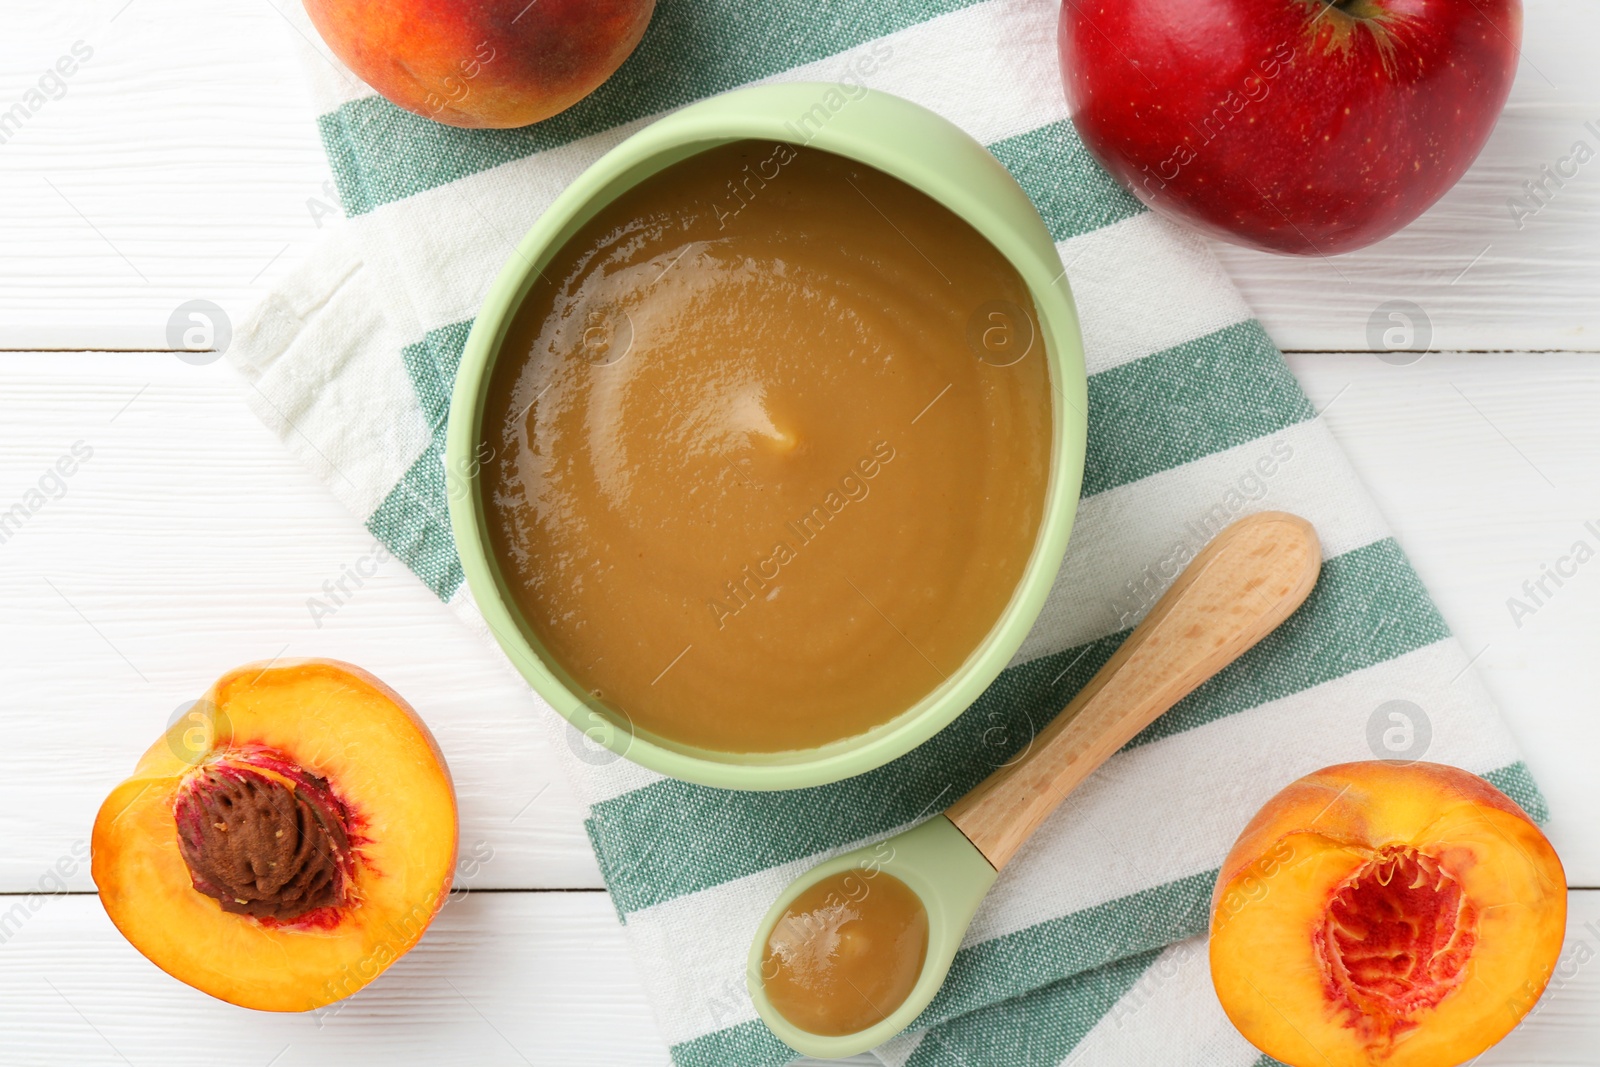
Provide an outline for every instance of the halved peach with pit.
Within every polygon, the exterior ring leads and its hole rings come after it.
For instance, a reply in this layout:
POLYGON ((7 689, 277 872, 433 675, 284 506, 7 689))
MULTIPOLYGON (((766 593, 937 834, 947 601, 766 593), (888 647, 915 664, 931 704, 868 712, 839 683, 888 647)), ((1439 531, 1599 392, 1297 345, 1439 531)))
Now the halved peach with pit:
POLYGON ((1440 764, 1371 761, 1330 767, 1296 781, 1273 798, 1247 826, 1222 865, 1213 902, 1210 959, 1215 990, 1230 1020, 1257 1048, 1291 1067, 1451 1067, 1474 1057, 1508 1033, 1539 998, 1556 964, 1565 932, 1566 886, 1561 862, 1544 835, 1517 805, 1483 778, 1440 764))
POLYGON ((98 813, 92 836, 92 874, 110 919, 137 949, 170 975, 227 1002, 272 1012, 311 1010, 356 992, 414 945, 450 892, 457 845, 457 813, 453 784, 442 756, 427 728, 401 697, 363 670, 330 660, 303 660, 242 667, 221 677, 198 704, 143 755, 132 776, 114 789, 98 813))

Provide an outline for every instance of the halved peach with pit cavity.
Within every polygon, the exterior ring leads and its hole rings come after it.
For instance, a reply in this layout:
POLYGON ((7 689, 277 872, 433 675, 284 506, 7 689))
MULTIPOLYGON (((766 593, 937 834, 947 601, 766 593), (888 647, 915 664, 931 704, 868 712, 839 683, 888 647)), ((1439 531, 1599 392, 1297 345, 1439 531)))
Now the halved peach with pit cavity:
POLYGON ((457 846, 457 808, 451 777, 432 735, 401 697, 363 670, 331 660, 306 660, 244 666, 225 675, 143 755, 132 776, 115 788, 99 810, 91 840, 93 877, 111 920, 136 948, 168 974, 224 1001, 265 1011, 303 1011, 320 1007, 362 988, 415 944, 449 894, 457 846))
POLYGON ((1545 836, 1517 805, 1488 782, 1461 769, 1437 764, 1372 761, 1332 766, 1296 781, 1273 798, 1247 826, 1222 865, 1213 902, 1210 959, 1215 990, 1230 1020, 1257 1048, 1290 1067, 1450 1067, 1478 1055, 1513 1029, 1542 993, 1562 948, 1566 916, 1566 883, 1561 863, 1545 836))

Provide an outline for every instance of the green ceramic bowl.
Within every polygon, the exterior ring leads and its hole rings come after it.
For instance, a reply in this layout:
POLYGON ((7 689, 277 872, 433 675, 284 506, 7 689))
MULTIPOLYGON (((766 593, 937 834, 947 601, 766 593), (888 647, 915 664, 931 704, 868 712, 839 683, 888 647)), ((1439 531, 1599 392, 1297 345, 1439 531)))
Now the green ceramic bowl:
POLYGON ((493 284, 468 338, 455 383, 447 435, 447 483, 452 528, 470 590, 499 644, 535 690, 587 737, 586 759, 596 762, 618 754, 665 775, 728 789, 778 789, 814 786, 863 773, 911 750, 950 723, 993 681, 1017 650, 1045 601, 1062 559, 1077 503, 1085 448, 1086 385, 1077 315, 1053 240, 1030 200, 1005 168, 976 141, 948 121, 904 99, 855 87, 806 83, 752 87, 701 102, 657 121, 613 149, 570 184, 526 235, 493 284), (969 222, 1010 260, 1030 289, 1055 393, 1052 466, 1044 515, 1034 552, 1010 602, 988 636, 940 687, 874 730, 813 749, 774 753, 721 752, 678 743, 633 727, 626 717, 594 700, 543 648, 507 590, 488 542, 478 477, 482 416, 493 365, 511 321, 542 265, 603 206, 642 179, 698 152, 742 138, 799 143, 859 161, 915 186, 969 222))

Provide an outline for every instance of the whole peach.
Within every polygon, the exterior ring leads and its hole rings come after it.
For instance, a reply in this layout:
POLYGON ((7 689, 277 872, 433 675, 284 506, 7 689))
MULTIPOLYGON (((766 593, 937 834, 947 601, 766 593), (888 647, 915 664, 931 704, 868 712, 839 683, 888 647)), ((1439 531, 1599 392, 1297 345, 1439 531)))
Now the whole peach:
POLYGON ((636 48, 655 8, 651 0, 304 0, 306 11, 329 48, 356 74, 394 104, 445 124, 473 128, 512 128, 538 122, 573 106, 603 83, 636 48))

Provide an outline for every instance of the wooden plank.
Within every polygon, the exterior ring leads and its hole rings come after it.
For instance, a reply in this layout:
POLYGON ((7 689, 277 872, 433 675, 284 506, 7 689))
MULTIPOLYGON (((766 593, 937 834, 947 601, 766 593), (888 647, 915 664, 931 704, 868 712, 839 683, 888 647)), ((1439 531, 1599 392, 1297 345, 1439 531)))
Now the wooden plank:
MULTIPOLYGON (((310 1015, 273 1015, 232 1007, 190 989, 156 969, 121 938, 90 894, 50 898, 0 949, 0 1062, 19 1067, 45 1067, 63 1062, 210 1067, 221 1058, 244 1065, 381 1064, 403 1063, 501 1065, 600 1063, 622 1067, 668 1063, 612 909, 600 893, 475 893, 449 903, 418 947, 340 1008, 310 1015)), ((1600 950, 1600 891, 1571 893, 1567 946, 1549 991, 1520 1029, 1476 1062, 1483 1067, 1590 1066, 1600 1042, 1600 970, 1590 962, 1600 950)), ((875 1063, 864 1056, 847 1064, 875 1063)))
POLYGON ((1570 885, 1600 886, 1600 843, 1592 829, 1600 807, 1600 780, 1592 769, 1600 738, 1593 696, 1600 684, 1600 561, 1579 567, 1562 588, 1545 581, 1551 593, 1533 615, 1512 616, 1507 600, 1527 597, 1522 583, 1537 580, 1585 538, 1592 552, 1600 549, 1600 499, 1595 492, 1600 456, 1600 364, 1585 355, 1433 355, 1410 367, 1393 366, 1370 355, 1291 356, 1290 365, 1344 449, 1389 522, 1510 724, 1553 810, 1549 833, 1567 866, 1570 885))
MULTIPOLYGON (((545 1063, 664 1064, 668 1061, 609 901, 603 893, 470 894, 447 904, 423 941, 372 985, 340 1005, 311 1015, 274 1015, 231 1006, 192 990, 155 968, 121 938, 92 894, 53 898, 0 948, 0 995, 5 1023, 0 1028, 0 1061, 19 1066, 53 1063, 211 1065, 222 1059, 247 1065, 436 1063, 498 1065, 545 1063)), ((20 898, 0 898, 7 908, 20 898)))
MULTIPOLYGON (((461 803, 462 848, 493 855, 470 881, 476 887, 601 886, 574 799, 551 755, 537 706, 526 687, 403 567, 390 559, 330 616, 315 619, 307 603, 375 549, 371 535, 254 419, 225 365, 191 366, 168 354, 0 356, 0 513, 16 503, 79 441, 93 453, 65 483, 64 496, 48 501, 0 546, 0 714, 9 735, 0 752, 0 889, 25 889, 87 833, 99 803, 185 703, 198 697, 215 676, 239 663, 282 656, 330 656, 365 665, 411 700, 433 729, 452 767, 461 803)), ((91 889, 85 870, 71 880, 74 889, 91 889)))
MULTIPOLYGON (((1600 117, 1596 68, 1566 84, 1580 88, 1578 98, 1544 101, 1539 78, 1523 65, 1512 100, 1485 149, 1461 182, 1411 226, 1369 248, 1336 257, 1288 258, 1215 243, 1224 266, 1279 346, 1289 350, 1369 351, 1393 322, 1386 309, 1398 300, 1410 304, 1418 336, 1429 336, 1433 350, 1593 350, 1600 347, 1600 313, 1592 296, 1600 284, 1600 164, 1581 169, 1534 215, 1518 219, 1507 206, 1512 197, 1524 197, 1523 181, 1540 178, 1540 167, 1570 156, 1578 140, 1600 154, 1600 137, 1584 124, 1600 117)), ((1529 44, 1549 52, 1550 42, 1542 38, 1529 44)), ((1600 18, 1600 9, 1588 8, 1587 17, 1600 18)))
MULTIPOLYGON (((0 147, 0 348, 163 347, 166 321, 176 306, 194 297, 214 300, 237 322, 276 278, 309 254, 326 216, 328 168, 315 133, 302 62, 320 63, 273 6, 292 0, 137 0, 100 0, 92 5, 26 5, 10 14, 0 49, 0 109, 11 105, 79 38, 96 50, 59 100, 49 100, 19 135, 0 147)), ((1584 166, 1519 228, 1505 202, 1582 140, 1600 150, 1600 136, 1584 125, 1600 118, 1600 71, 1587 52, 1600 27, 1600 8, 1574 0, 1529 0, 1523 54, 1511 102, 1483 155, 1457 188, 1412 227, 1370 249, 1335 259, 1289 259, 1219 246, 1226 266, 1280 345, 1299 350, 1365 350, 1372 312, 1386 300, 1409 299, 1428 315, 1435 349, 1596 349, 1600 338, 1600 162, 1584 166)))
MULTIPOLYGON (((79 439, 95 450, 66 486, 0 548, 0 715, 9 729, 0 759, 0 890, 26 890, 86 832, 102 797, 185 702, 228 666, 277 654, 337 656, 364 665, 395 685, 432 723, 452 763, 461 795, 464 845, 494 851, 471 885, 522 888, 601 885, 578 816, 527 691, 402 567, 390 561, 319 629, 305 602, 373 547, 361 526, 253 419, 223 364, 194 368, 167 354, 0 355, 0 512, 18 500, 79 439)), ((1600 845, 1588 825, 1600 805, 1600 784, 1589 767, 1600 731, 1587 696, 1600 689, 1600 564, 1585 568, 1519 628, 1505 604, 1600 517, 1591 472, 1600 466, 1600 366, 1587 356, 1529 357, 1432 355, 1413 367, 1396 367, 1369 356, 1294 356, 1291 364, 1341 440, 1433 592, 1507 714, 1556 813, 1551 831, 1574 885, 1600 886, 1600 845)), ((85 872, 77 873, 72 888, 91 888, 85 872)))
POLYGON ((275 6, 296 0, 240 0, 220 4, 193 0, 98 0, 84 5, 15 5, 0 43, 0 112, 18 102, 76 44, 91 55, 66 79, 0 148, 0 348, 165 347, 166 321, 177 306, 193 298, 210 299, 237 323, 273 284, 309 253, 320 233, 339 218, 299 56, 308 47, 285 22, 275 6))

